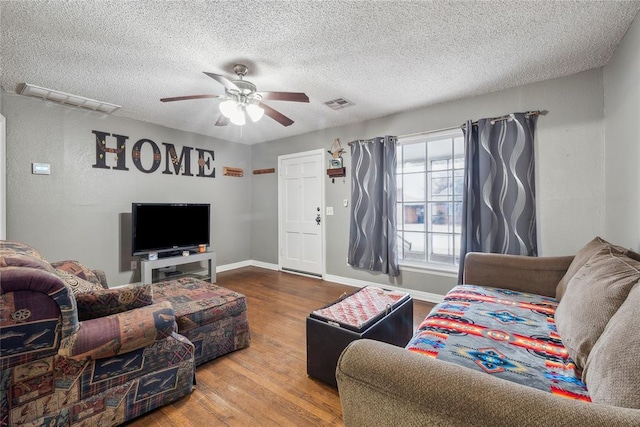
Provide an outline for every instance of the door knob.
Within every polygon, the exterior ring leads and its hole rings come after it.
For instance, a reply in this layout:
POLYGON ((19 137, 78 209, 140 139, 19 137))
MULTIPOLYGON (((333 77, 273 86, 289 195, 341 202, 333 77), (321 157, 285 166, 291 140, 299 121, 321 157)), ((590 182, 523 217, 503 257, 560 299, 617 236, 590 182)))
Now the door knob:
POLYGON ((318 226, 319 224, 320 226, 321 220, 321 215, 319 214, 317 214, 317 218, 316 216, 315 220, 318 226))

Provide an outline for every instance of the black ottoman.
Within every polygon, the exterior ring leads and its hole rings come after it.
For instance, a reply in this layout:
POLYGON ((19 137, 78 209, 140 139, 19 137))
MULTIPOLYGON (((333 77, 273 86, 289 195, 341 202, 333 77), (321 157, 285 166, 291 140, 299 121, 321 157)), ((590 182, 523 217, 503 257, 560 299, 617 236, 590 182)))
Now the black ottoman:
POLYGON ((413 300, 409 294, 384 290, 379 288, 367 286, 328 305, 311 313, 306 321, 307 357, 307 374, 337 388, 335 372, 339 356, 349 343, 357 339, 365 338, 372 339, 403 347, 411 339, 413 332, 413 300), (381 293, 381 300, 371 301, 372 294, 381 293), (359 310, 369 311, 366 313, 354 313, 359 310), (377 309, 370 304, 378 304, 377 309))

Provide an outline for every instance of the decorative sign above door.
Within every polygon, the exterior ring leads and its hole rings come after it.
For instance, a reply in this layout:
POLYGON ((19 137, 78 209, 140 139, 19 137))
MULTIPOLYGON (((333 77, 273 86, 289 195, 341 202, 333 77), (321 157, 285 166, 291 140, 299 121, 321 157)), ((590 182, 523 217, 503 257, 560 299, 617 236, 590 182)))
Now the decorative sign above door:
MULTIPOLYGON (((174 144, 162 142, 164 149, 164 163, 165 167, 162 174, 215 178, 214 151, 205 149, 183 146, 178 157, 176 149, 174 144), (192 159, 197 165, 197 173, 191 173, 192 159)), ((127 144, 128 136, 93 130, 92 132, 95 136, 96 161, 92 168, 123 170, 127 172, 127 144), (112 167, 108 163, 116 163, 112 167)), ((159 169, 162 164, 163 153, 158 145, 152 140, 143 138, 134 143, 131 150, 131 159, 135 167, 143 173, 152 173, 159 169), (150 155, 150 159, 143 163, 143 153, 150 155)))

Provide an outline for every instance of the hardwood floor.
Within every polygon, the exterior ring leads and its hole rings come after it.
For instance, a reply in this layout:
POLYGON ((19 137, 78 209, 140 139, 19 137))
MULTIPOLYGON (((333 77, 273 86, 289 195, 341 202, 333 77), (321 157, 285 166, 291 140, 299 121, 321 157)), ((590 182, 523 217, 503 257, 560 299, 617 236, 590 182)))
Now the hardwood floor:
MULTIPOLYGON (((248 267, 217 274, 217 284, 244 294, 248 300, 248 314, 252 340, 250 346, 197 367, 197 385, 194 391, 180 400, 143 416, 130 423, 129 426, 245 426, 256 425, 265 426, 342 425, 342 413, 338 393, 334 388, 306 376, 306 341, 305 320, 310 312, 336 299, 345 292, 353 292, 355 288, 311 278, 253 267, 248 267)), ((414 327, 418 325, 434 305, 414 299, 414 327)))

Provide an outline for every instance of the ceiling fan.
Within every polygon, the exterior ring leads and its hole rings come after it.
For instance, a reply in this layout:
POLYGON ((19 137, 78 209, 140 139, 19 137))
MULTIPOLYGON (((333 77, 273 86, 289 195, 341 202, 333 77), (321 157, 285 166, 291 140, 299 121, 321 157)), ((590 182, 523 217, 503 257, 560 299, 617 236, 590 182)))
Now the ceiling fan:
POLYGON ((164 102, 211 98, 220 98, 224 99, 219 106, 221 115, 215 124, 217 126, 225 126, 230 122, 237 125, 245 125, 247 114, 253 122, 257 122, 264 114, 285 126, 289 126, 295 122, 289 118, 261 101, 266 100, 271 100, 301 102, 309 102, 309 98, 305 93, 297 92, 256 91, 256 85, 242 78, 249 72, 247 66, 240 64, 235 64, 232 70, 238 75, 238 80, 230 80, 222 75, 207 72, 203 73, 224 85, 225 95, 210 94, 181 96, 159 99, 164 102))

